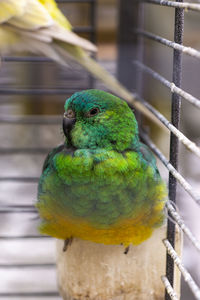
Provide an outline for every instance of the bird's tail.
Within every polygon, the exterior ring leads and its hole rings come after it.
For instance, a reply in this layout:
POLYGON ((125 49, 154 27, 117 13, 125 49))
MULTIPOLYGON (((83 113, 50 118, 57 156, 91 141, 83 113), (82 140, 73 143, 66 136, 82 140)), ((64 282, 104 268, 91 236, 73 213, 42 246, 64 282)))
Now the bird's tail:
POLYGON ((78 47, 72 47, 63 43, 57 44, 57 49, 63 59, 66 55, 66 59, 70 57, 81 65, 91 73, 94 77, 98 79, 105 84, 108 88, 110 90, 126 101, 131 105, 133 105, 136 109, 144 114, 148 118, 160 126, 161 124, 153 114, 140 102, 136 99, 132 93, 128 91, 128 89, 121 84, 118 80, 107 71, 97 62, 92 58, 84 51, 78 47))

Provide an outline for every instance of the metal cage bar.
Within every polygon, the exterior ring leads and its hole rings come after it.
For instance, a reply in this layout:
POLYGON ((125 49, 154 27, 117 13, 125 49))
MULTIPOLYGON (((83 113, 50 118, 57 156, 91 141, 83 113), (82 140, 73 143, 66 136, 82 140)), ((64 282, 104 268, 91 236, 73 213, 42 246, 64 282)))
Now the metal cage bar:
POLYGON ((171 82, 149 67, 137 61, 133 62, 133 63, 143 69, 143 71, 144 71, 150 75, 158 81, 160 81, 164 86, 168 87, 171 91, 172 92, 180 96, 187 101, 198 108, 200 108, 200 99, 197 98, 186 92, 182 89, 176 86, 174 82, 171 82))
MULTIPOLYGON (((179 44, 182 44, 183 40, 184 13, 184 10, 181 8, 175 8, 175 20, 174 41, 179 44)), ((174 49, 173 62, 173 81, 176 86, 179 87, 181 86, 182 64, 182 53, 174 49)), ((173 93, 172 98, 171 120, 173 125, 177 128, 179 127, 180 117, 180 113, 181 99, 180 95, 173 93)), ((172 133, 170 135, 170 162, 176 170, 178 167, 178 152, 179 142, 177 137, 172 133)), ((167 253, 166 271, 166 275, 172 287, 174 283, 174 262, 171 256, 167 253)), ((169 198, 172 202, 176 203, 176 192, 177 180, 170 172, 169 177, 169 198)), ((174 248, 175 245, 175 224, 168 218, 167 233, 167 238, 174 248)), ((169 294, 166 291, 165 299, 169 300, 170 298, 169 294)), ((178 2, 182 2, 182 0, 178 0, 178 2)))
POLYGON ((155 0, 140 0, 142 1, 158 5, 160 5, 175 8, 180 8, 188 10, 199 11, 200 11, 200 4, 192 3, 185 2, 176 0, 176 3, 175 1, 155 0))
POLYGON ((176 264, 180 271, 183 276, 183 277, 188 284, 193 294, 197 300, 200 300, 200 290, 196 283, 190 274, 185 268, 182 263, 180 257, 179 257, 174 249, 174 248, 169 241, 170 240, 165 239, 163 242, 166 248, 169 255, 172 259, 172 261, 176 264))
POLYGON ((141 29, 137 29, 135 32, 137 33, 135 34, 139 34, 145 37, 146 38, 156 41, 164 45, 180 51, 180 52, 184 52, 182 53, 189 55, 198 59, 200 59, 200 51, 197 50, 191 47, 187 47, 177 43, 169 40, 160 36, 147 31, 145 31, 141 29))

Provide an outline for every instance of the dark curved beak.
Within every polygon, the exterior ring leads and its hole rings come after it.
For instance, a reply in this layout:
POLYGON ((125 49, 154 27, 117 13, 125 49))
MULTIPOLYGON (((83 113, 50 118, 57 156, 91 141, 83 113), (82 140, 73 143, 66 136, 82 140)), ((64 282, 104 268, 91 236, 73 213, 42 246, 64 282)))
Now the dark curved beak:
POLYGON ((76 119, 74 118, 70 118, 64 117, 63 120, 63 130, 64 134, 67 138, 70 143, 71 143, 71 131, 73 128, 76 121, 76 119))

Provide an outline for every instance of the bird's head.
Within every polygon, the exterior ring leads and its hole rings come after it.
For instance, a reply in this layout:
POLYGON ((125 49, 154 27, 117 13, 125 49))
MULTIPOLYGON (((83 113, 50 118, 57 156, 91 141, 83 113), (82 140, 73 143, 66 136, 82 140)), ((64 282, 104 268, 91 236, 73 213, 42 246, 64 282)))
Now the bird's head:
POLYGON ((65 111, 63 121, 63 130, 66 137, 66 142, 68 146, 72 146, 78 149, 91 149, 104 148, 111 150, 123 151, 129 148, 138 142, 138 131, 137 122, 133 113, 126 103, 119 98, 106 92, 98 90, 92 89, 75 93, 70 98, 66 100, 65 107, 65 111))

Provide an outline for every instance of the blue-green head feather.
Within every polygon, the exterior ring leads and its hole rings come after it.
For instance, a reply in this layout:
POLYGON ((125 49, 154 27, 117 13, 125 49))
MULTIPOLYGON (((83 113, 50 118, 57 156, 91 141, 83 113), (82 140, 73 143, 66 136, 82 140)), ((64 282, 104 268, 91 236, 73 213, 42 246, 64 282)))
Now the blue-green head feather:
POLYGON ((92 89, 75 93, 66 101, 63 128, 67 139, 66 142, 77 149, 91 149, 104 148, 110 150, 124 151, 124 150, 129 148, 138 141, 138 129, 136 120, 133 113, 126 103, 119 98, 103 91, 92 89))

